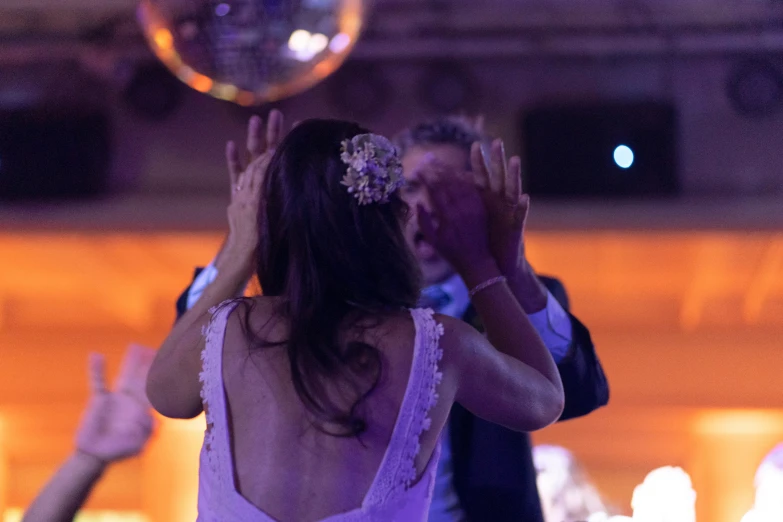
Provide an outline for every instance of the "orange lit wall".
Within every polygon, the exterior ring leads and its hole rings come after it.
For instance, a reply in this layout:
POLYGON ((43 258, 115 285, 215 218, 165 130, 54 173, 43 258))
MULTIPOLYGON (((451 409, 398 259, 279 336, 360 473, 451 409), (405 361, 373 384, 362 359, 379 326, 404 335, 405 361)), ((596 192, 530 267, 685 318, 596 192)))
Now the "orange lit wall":
MULTIPOLYGON (((738 522, 753 500, 752 477, 759 460, 776 442, 783 441, 783 356, 783 235, 736 233, 547 232, 531 234, 528 250, 535 267, 558 276, 567 284, 575 313, 590 327, 612 387, 611 405, 589 417, 556 425, 535 435, 536 440, 562 444, 573 450, 606 495, 619 507, 627 509, 633 488, 653 467, 678 464, 691 473, 698 491, 699 522, 738 522)), ((25 507, 72 446, 72 438, 87 391, 85 368, 88 351, 106 352, 111 370, 116 370, 124 346, 131 341, 157 346, 174 319, 173 302, 192 274, 193 265, 208 262, 220 242, 220 235, 199 233, 97 234, 0 233, 0 507, 25 507)), ((161 421, 155 438, 143 457, 116 466, 91 498, 91 508, 143 511, 153 522, 194 520, 197 459, 203 420, 186 422, 161 421)))

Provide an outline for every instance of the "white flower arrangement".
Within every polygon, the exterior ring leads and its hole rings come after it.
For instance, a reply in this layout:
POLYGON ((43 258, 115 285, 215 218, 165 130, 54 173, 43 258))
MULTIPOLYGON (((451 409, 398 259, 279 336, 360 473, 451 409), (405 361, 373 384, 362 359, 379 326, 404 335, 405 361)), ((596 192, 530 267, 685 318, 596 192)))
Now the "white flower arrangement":
POLYGON ((373 203, 387 203, 391 194, 401 187, 404 182, 401 163, 396 149, 388 139, 382 136, 374 134, 360 134, 349 140, 344 140, 341 144, 341 159, 348 167, 347 172, 341 182, 358 201, 361 206, 373 203))

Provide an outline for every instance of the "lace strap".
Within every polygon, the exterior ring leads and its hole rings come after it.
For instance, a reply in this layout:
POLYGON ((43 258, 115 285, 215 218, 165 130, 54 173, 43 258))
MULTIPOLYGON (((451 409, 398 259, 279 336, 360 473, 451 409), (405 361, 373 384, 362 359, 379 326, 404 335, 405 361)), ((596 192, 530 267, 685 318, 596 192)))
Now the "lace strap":
POLYGON ((238 304, 236 300, 228 300, 208 310, 212 316, 208 324, 203 328, 202 333, 205 339, 205 344, 201 354, 202 367, 199 377, 201 384, 201 398, 204 405, 207 428, 205 433, 204 448, 208 462, 214 473, 220 476, 231 476, 228 431, 225 392, 223 382, 222 359, 225 335, 228 318, 238 304))
POLYGON ((428 413, 438 400, 437 388, 443 378, 437 366, 443 354, 439 341, 443 333, 443 326, 435 321, 432 309, 415 309, 411 311, 416 331, 413 357, 408 384, 386 454, 376 477, 365 499, 364 506, 381 503, 392 496, 400 494, 410 487, 417 477, 415 462, 420 450, 420 435, 432 425, 428 413))

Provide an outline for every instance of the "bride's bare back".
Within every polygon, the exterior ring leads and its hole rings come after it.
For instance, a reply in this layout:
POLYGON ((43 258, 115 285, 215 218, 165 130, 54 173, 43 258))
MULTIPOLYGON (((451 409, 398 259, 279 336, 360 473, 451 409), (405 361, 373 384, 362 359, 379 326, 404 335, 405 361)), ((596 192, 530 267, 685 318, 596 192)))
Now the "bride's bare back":
MULTIPOLYGON (((231 444, 235 489, 249 502, 277 521, 315 521, 360 507, 378 472, 387 450, 409 382, 414 354, 416 328, 410 312, 400 312, 387 315, 359 333, 346 332, 344 342, 357 340, 369 343, 381 352, 382 370, 378 385, 362 404, 361 415, 367 423, 367 430, 359 437, 335 437, 313 426, 313 416, 303 404, 293 385, 285 345, 251 349, 242 322, 246 316, 241 304, 228 318, 222 357, 222 375, 227 403, 228 431, 231 444)), ((416 477, 420 476, 432 457, 453 400, 453 389, 448 381, 437 386, 440 398, 428 412, 432 426, 419 437, 421 447, 414 461, 416 477)), ((273 298, 256 298, 249 316, 250 329, 262 339, 273 342, 286 339, 287 323, 273 312, 278 301, 273 298)), ((338 407, 350 406, 357 397, 333 385, 326 389, 338 407)))

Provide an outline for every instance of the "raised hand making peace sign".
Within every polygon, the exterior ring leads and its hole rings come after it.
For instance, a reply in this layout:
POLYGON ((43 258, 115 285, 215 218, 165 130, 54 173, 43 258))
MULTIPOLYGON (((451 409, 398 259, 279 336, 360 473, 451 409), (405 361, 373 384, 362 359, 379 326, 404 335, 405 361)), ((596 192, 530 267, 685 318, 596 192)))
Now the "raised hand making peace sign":
POLYGON ((144 447, 152 432, 153 424, 150 406, 145 393, 146 377, 155 354, 154 350, 136 345, 131 345, 126 352, 114 390, 109 389, 106 382, 104 357, 99 354, 91 354, 89 362, 91 397, 77 434, 76 446, 80 452, 94 457, 105 463, 109 463, 137 455, 144 447))

